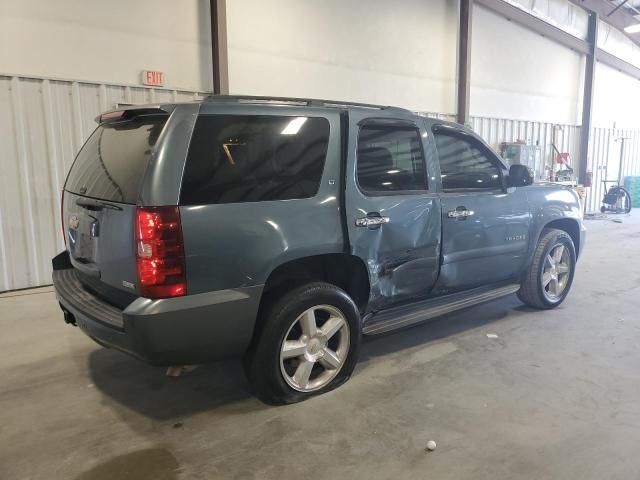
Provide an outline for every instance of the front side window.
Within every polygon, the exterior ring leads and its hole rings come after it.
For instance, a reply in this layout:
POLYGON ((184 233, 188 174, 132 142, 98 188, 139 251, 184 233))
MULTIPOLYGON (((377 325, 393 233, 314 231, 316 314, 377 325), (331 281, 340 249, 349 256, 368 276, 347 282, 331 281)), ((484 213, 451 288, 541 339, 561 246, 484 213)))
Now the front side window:
POLYGON ((396 192, 418 190, 426 190, 427 186, 425 171, 425 163, 419 130, 412 126, 402 126, 369 124, 361 127, 358 138, 357 155, 357 177, 360 188, 366 192, 396 192))
POLYGON ((440 164, 443 190, 476 189, 489 189, 493 190, 501 188, 500 170, 496 163, 482 145, 472 139, 465 136, 453 133, 435 131, 434 136, 440 164))
POLYGON ((328 147, 330 126, 326 118, 314 117, 227 115, 209 115, 200 117, 196 122, 187 158, 181 193, 181 203, 186 205, 230 203, 296 199, 313 197, 319 188, 328 147))

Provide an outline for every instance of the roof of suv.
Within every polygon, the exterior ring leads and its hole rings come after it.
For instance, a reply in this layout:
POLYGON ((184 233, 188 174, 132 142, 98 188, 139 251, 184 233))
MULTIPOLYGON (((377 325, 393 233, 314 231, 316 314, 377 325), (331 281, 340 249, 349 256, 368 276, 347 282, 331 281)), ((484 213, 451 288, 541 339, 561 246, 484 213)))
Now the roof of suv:
POLYGON ((216 95, 206 96, 201 102, 204 103, 256 105, 314 107, 345 110, 365 109, 368 110, 377 110, 407 114, 423 117, 427 122, 440 124, 466 130, 466 128, 458 123, 430 116, 399 107, 356 102, 306 98, 288 97, 257 96, 241 95, 216 95))
POLYGON ((410 110, 404 109, 399 107, 379 105, 355 102, 340 101, 319 99, 288 97, 254 96, 240 95, 210 95, 203 100, 203 102, 212 103, 226 103, 275 105, 298 106, 306 106, 330 108, 345 109, 362 108, 366 109, 387 110, 396 111, 413 114, 410 110))
POLYGON ((156 104, 119 106, 114 110, 102 113, 95 120, 99 123, 112 112, 134 110, 144 110, 149 112, 158 111, 170 112, 174 108, 181 104, 205 103, 212 104, 233 104, 251 106, 261 105, 270 106, 311 107, 345 110, 375 110, 414 115, 422 117, 428 122, 446 125, 457 128, 467 129, 465 127, 454 122, 430 116, 399 107, 356 102, 306 98, 265 96, 235 95, 208 95, 199 100, 188 102, 172 102, 156 104))

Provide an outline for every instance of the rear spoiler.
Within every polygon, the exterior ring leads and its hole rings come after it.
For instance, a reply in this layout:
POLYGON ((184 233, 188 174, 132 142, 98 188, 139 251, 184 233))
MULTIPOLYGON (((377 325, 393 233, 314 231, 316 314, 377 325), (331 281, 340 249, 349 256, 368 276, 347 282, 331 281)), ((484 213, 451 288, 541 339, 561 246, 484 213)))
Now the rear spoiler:
POLYGON ((171 110, 159 107, 142 107, 140 108, 128 108, 109 111, 101 114, 95 117, 95 121, 99 124, 110 122, 116 122, 130 120, 138 116, 157 115, 168 115, 171 110))

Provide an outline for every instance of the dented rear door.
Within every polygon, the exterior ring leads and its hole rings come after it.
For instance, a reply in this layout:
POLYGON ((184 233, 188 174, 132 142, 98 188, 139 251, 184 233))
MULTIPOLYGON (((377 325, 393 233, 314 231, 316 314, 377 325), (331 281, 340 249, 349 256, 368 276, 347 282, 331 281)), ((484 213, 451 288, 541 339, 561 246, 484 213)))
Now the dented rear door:
POLYGON ((349 115, 349 125, 346 192, 346 215, 351 253, 363 259, 367 266, 371 287, 370 308, 376 311, 395 304, 427 297, 437 279, 439 267, 441 227, 440 201, 435 192, 435 168, 433 151, 426 129, 412 115, 384 110, 364 113, 352 110, 349 115))

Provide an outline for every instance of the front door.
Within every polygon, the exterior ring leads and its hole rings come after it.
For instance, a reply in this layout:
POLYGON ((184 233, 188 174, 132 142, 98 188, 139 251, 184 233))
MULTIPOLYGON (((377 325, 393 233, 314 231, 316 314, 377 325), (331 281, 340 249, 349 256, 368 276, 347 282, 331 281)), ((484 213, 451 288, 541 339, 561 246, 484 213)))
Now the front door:
POLYGON ((531 219, 525 190, 521 188, 504 188, 505 167, 496 155, 478 138, 464 131, 450 127, 434 127, 433 132, 440 165, 443 192, 441 196, 443 234, 441 271, 435 293, 446 293, 504 281, 514 280, 518 278, 526 265, 531 219))
POLYGON ((427 132, 422 125, 416 124, 412 116, 373 118, 352 111, 349 118, 349 137, 346 176, 346 214, 351 252, 363 260, 368 270, 371 291, 369 307, 373 310, 379 310, 396 303, 424 298, 428 295, 436 281, 439 267, 441 220, 439 199, 428 179, 429 174, 434 171, 432 150, 425 142, 427 132))

